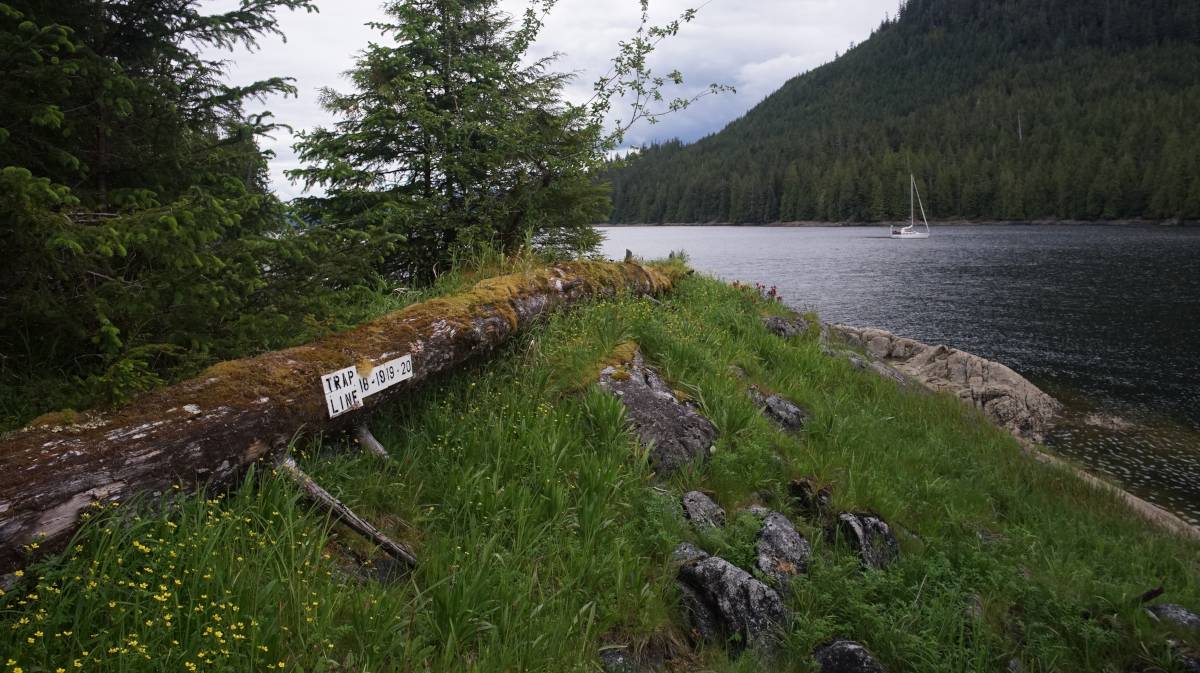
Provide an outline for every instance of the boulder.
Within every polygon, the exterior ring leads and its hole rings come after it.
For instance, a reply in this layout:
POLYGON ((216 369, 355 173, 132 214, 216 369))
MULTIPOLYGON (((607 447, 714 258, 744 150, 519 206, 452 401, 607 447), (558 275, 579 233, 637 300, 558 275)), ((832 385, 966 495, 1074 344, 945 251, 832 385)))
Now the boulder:
POLYGON ((895 380, 894 371, 902 377, 910 377, 922 386, 936 392, 947 392, 980 409, 992 420, 1023 440, 1040 442, 1062 408, 1060 403, 1005 365, 947 346, 933 346, 876 329, 864 329, 835 324, 831 331, 849 344, 863 348, 870 357, 870 362, 854 356, 863 366, 895 380))
POLYGON ((755 504, 747 507, 744 511, 754 516, 760 520, 763 520, 771 514, 771 510, 759 504, 755 504))
POLYGON ((769 647, 773 642, 774 633, 784 622, 786 615, 782 599, 776 591, 722 558, 711 556, 681 565, 677 577, 682 597, 682 603, 694 632, 703 640, 717 642, 737 637, 737 646, 769 647))
POLYGON ((810 415, 807 410, 787 399, 777 394, 765 394, 755 386, 751 386, 747 392, 756 405, 760 407, 765 414, 787 431, 796 432, 803 430, 810 415))
POLYGON ((601 650, 599 654, 601 669, 606 673, 637 673, 640 669, 635 659, 629 655, 627 651, 623 648, 612 647, 601 650))
POLYGON ((849 640, 836 640, 818 648, 814 652, 814 657, 820 666, 819 673, 885 673, 885 669, 874 658, 864 646, 849 640))
POLYGON ((672 551, 672 559, 675 563, 682 564, 705 559, 709 557, 709 554, 691 543, 683 542, 672 551))
POLYGON ((1181 628, 1187 629, 1200 633, 1200 616, 1184 607, 1176 604, 1156 604, 1146 607, 1146 611, 1157 621, 1181 628))
POLYGON ((697 530, 716 527, 724 527, 726 520, 726 513, 718 504, 706 495, 698 491, 692 491, 682 496, 682 503, 685 515, 697 530))
POLYGON ((792 499, 792 506, 799 513, 811 518, 823 518, 829 514, 831 506, 832 494, 831 488, 827 486, 817 486, 813 479, 804 478, 791 481, 789 485, 789 493, 792 499))
POLYGON ((900 553, 898 542, 889 525, 877 515, 869 513, 855 513, 843 512, 838 515, 835 523, 828 532, 830 539, 841 537, 859 557, 864 566, 876 569, 885 569, 899 559, 900 553))
POLYGON ((642 444, 650 449, 650 461, 657 474, 664 478, 686 466, 700 463, 706 459, 710 452, 717 434, 715 426, 700 414, 692 404, 681 402, 653 369, 645 365, 641 352, 633 355, 633 361, 620 366, 610 366, 601 371, 601 385, 619 397, 626 409, 627 415, 642 444))
POLYGON ((774 316, 767 316, 762 319, 763 323, 767 330, 779 337, 786 338, 790 338, 802 336, 807 333, 812 326, 810 322, 802 317, 794 317, 790 318, 774 316))
POLYGON ((767 515, 760 530, 756 548, 757 553, 756 566, 777 586, 788 586, 790 578, 807 571, 809 560, 812 554, 811 546, 805 537, 796 531, 792 523, 783 514, 773 512, 767 515))

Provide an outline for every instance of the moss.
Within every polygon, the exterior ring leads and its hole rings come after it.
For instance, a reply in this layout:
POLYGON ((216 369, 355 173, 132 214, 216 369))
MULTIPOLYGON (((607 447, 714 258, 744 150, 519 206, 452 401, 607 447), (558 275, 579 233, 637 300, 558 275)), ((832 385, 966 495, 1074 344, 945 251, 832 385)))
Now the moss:
POLYGON ((33 419, 28 425, 28 427, 35 428, 58 427, 75 425, 83 421, 84 415, 72 409, 65 409, 44 414, 33 419))
POLYGON ((633 362, 639 350, 639 344, 633 341, 624 341, 616 346, 613 350, 601 363, 601 368, 609 366, 619 366, 628 364, 633 362))

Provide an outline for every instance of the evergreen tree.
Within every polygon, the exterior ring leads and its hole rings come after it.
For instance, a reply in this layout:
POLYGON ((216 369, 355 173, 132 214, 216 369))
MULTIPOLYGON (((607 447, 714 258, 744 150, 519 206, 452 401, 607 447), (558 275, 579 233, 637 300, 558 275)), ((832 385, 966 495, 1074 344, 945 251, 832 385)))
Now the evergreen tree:
POLYGON ((374 261, 381 272, 392 278, 420 280, 447 267, 453 258, 486 243, 508 252, 531 239, 574 250, 589 250, 599 242, 589 224, 608 207, 607 192, 588 175, 599 158, 600 128, 585 110, 562 101, 562 88, 570 76, 549 71, 550 58, 526 65, 522 60, 541 26, 540 14, 530 10, 519 24, 497 9, 497 0, 407 0, 387 5, 388 22, 372 24, 386 36, 388 44, 371 44, 359 57, 351 74, 353 92, 323 91, 323 106, 338 117, 337 125, 302 134, 297 149, 306 166, 290 173, 306 185, 326 188, 326 196, 304 200, 304 212, 330 225, 352 229, 373 240, 374 261))
POLYGON ((7 255, 0 290, 4 310, 0 315, 0 384, 23 380, 32 372, 74 382, 75 397, 53 401, 63 405, 100 398, 117 400, 158 383, 166 373, 196 366, 213 356, 264 344, 280 330, 284 315, 297 315, 296 302, 273 281, 287 272, 287 260, 312 243, 287 236, 281 204, 265 190, 265 155, 255 138, 273 127, 268 116, 247 117, 243 107, 247 98, 292 90, 286 79, 271 79, 238 89, 222 84, 222 64, 200 56, 203 49, 253 45, 259 36, 277 32, 276 10, 309 8, 308 0, 257 0, 225 14, 205 15, 189 0, 70 1, 12 0, 0 4, 0 59, 6 74, 0 81, 0 247, 7 255))

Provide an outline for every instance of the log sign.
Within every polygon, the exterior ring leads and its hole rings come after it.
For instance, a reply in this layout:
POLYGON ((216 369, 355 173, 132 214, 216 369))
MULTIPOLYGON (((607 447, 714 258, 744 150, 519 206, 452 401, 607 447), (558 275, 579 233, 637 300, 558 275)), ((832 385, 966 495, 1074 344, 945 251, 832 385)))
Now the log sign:
POLYGON ((405 355, 372 368, 365 377, 359 374, 356 367, 352 366, 322 376, 321 379, 330 419, 348 412, 362 407, 365 398, 413 377, 412 355, 405 355))

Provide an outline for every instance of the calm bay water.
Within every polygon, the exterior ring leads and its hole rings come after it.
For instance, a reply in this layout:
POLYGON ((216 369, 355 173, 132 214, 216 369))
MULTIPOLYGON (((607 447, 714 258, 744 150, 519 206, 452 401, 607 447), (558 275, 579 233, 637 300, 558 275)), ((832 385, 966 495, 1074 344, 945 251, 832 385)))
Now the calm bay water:
POLYGON ((1200 524, 1200 229, 1145 226, 1033 225, 1025 226, 948 226, 935 228, 929 241, 893 241, 884 228, 664 227, 606 227, 605 256, 620 259, 627 248, 646 258, 664 257, 671 251, 686 250, 695 269, 726 279, 777 286, 785 301, 796 308, 816 310, 824 320, 881 328, 926 342, 947 344, 1009 365, 1069 405, 1067 419, 1047 441, 1057 450, 1139 494, 1200 524))

